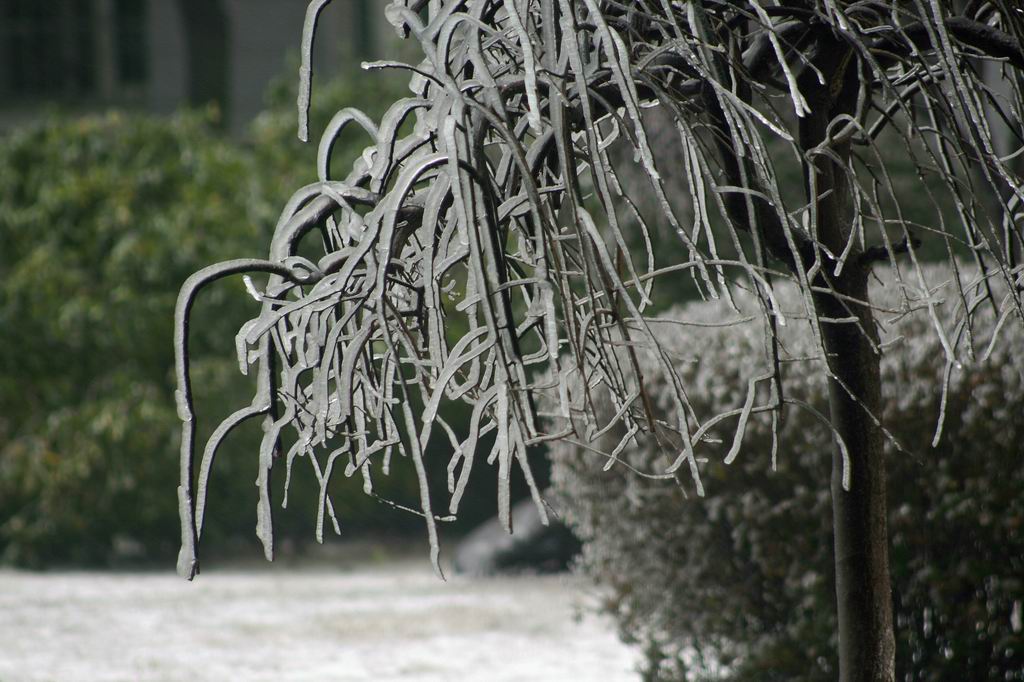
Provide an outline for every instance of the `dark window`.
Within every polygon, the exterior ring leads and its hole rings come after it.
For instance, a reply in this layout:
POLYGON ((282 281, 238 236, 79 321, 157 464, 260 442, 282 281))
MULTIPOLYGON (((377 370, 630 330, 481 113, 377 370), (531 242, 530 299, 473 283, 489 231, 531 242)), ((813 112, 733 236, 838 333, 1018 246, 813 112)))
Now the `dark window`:
POLYGON ((146 0, 0 0, 0 91, 16 98, 37 99, 85 100, 115 98, 125 95, 125 89, 145 84, 148 77, 148 50, 146 30, 146 0))
POLYGON ((116 58, 119 81, 123 85, 138 85, 146 82, 148 75, 148 49, 146 31, 146 3, 141 0, 116 0, 115 5, 116 37, 116 58))
POLYGON ((368 60, 377 58, 375 54, 374 28, 371 13, 379 10, 375 7, 371 7, 372 0, 356 0, 355 7, 357 30, 355 34, 355 47, 356 55, 359 60, 368 60))
POLYGON ((5 79, 12 93, 34 96, 80 96, 89 92, 95 87, 93 30, 92 32, 92 2, 88 0, 65 0, 61 2, 40 2, 36 0, 0 0, 1 31, 0 44, 4 49, 3 69, 8 72, 5 79))

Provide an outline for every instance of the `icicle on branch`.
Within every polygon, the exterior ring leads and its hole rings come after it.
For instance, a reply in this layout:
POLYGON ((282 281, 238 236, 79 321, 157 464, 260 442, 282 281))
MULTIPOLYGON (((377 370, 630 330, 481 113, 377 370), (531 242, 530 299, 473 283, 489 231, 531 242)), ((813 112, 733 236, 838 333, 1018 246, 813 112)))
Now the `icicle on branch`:
MULTIPOLYGON (((320 486, 317 539, 326 513, 334 520, 329 483, 339 469, 374 495, 371 474, 407 460, 415 471, 434 564, 439 569, 436 521, 426 475, 438 457, 437 434, 452 447, 447 467, 449 512, 456 513, 472 469, 486 462, 496 467, 501 522, 509 529, 510 479, 518 468, 543 514, 529 449, 557 437, 585 441, 615 424, 623 429, 607 461, 647 433, 666 451, 666 470, 688 470, 698 495, 703 491, 697 450, 710 425, 733 419, 737 428, 726 460, 734 460, 750 419, 776 418, 790 401, 781 394, 778 325, 805 324, 823 358, 822 324, 856 323, 872 303, 835 288, 851 270, 886 269, 903 294, 899 312, 926 307, 952 367, 970 352, 978 290, 1001 324, 1024 322, 1020 154, 1024 149, 1020 71, 1024 66, 1019 13, 1010 2, 971 3, 973 14, 954 15, 937 2, 906 3, 898 22, 877 3, 819 2, 797 7, 759 3, 569 0, 413 0, 390 3, 385 14, 401 35, 422 48, 422 62, 371 62, 366 68, 406 70, 412 96, 395 102, 377 123, 351 107, 337 113, 320 137, 316 182, 298 190, 283 209, 266 260, 233 261, 206 269, 185 283, 176 316, 177 371, 183 432, 181 458, 182 574, 195 575, 208 478, 218 446, 241 422, 262 415, 264 434, 258 465, 258 533, 269 559, 274 551, 268 477, 287 439, 287 471, 299 457, 311 462, 320 486), (769 374, 745 377, 735 406, 721 415, 697 413, 688 397, 694 390, 652 326, 663 322, 657 293, 684 285, 702 298, 731 300, 735 286, 757 293, 769 374), (235 338, 241 371, 256 369, 256 396, 214 430, 195 472, 195 424, 188 373, 188 313, 197 293, 218 278, 245 272, 266 273, 265 286, 246 283, 260 310, 235 338), (963 315, 956 330, 944 325, 920 261, 925 242, 936 245, 952 261, 974 259, 979 283, 957 282, 963 315), (895 148, 938 208, 926 219, 908 209, 886 166, 895 148), (819 219, 835 190, 817 190, 825 166, 849 188, 850 228, 837 237, 824 232, 819 219), (371 141, 343 179, 330 176, 334 140, 354 122, 371 141), (801 288, 804 310, 781 312, 772 289, 787 280, 801 288), (472 406, 472 415, 463 432, 442 420, 441 405, 457 400, 472 406), (323 254, 316 263, 297 258, 299 244, 314 229, 323 235, 323 254), (851 110, 821 123, 815 98, 843 96, 851 110), (1012 86, 998 93, 977 66, 981 59, 993 64, 1012 86), (668 388, 651 396, 640 369, 651 360, 668 388), (807 187, 801 198, 786 184, 802 173, 807 187), (823 317, 816 303, 824 295, 839 313, 823 317), (664 172, 673 158, 682 170, 664 172)), ((314 35, 327 0, 313 1, 303 26, 298 105, 300 139, 307 139, 314 35)))

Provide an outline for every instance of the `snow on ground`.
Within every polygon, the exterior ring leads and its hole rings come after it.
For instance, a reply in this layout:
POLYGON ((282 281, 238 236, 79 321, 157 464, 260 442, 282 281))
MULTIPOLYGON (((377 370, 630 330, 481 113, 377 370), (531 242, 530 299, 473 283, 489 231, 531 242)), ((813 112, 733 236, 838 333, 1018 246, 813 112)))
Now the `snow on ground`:
POLYGON ((585 613, 583 583, 566 576, 533 576, 474 579, 456 576, 440 582, 424 561, 365 566, 343 570, 280 568, 205 571, 191 584, 170 573, 36 573, 0 571, 0 682, 179 681, 360 681, 385 682, 470 680, 484 682, 585 681, 616 682, 636 679, 636 655, 617 640, 611 622, 585 613))

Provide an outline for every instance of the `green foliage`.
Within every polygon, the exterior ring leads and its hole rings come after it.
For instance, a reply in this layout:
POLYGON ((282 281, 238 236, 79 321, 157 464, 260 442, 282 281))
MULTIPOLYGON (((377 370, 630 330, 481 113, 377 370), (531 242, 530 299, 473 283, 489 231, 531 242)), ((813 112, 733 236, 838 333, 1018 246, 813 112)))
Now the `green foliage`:
MULTIPOLYGON (((177 477, 179 427, 173 401, 172 313, 180 283, 204 264, 227 258, 258 256, 291 189, 315 179, 315 145, 302 145, 295 137, 293 104, 277 104, 256 120, 249 138, 238 143, 216 135, 209 116, 191 112, 167 119, 119 113, 84 118, 54 117, 0 138, 0 454, 0 561, 39 565, 55 562, 104 562, 116 546, 132 547, 155 559, 173 556, 180 539, 173 482, 177 477)), ((236 329, 259 304, 239 305, 240 280, 217 286, 199 300, 192 332, 195 378, 206 432, 252 389, 238 371, 231 342, 236 329)), ((212 505, 207 533, 224 536, 251 531, 258 427, 233 434, 213 476, 214 499, 230 502, 212 505)), ((323 126, 330 112, 355 98, 365 77, 350 82, 324 85, 315 121, 323 126)), ((360 495, 342 496, 337 505, 352 518, 365 518, 380 505, 360 495)), ((353 135, 338 143, 338 157, 352 157, 366 142, 353 135)), ((386 80, 372 96, 383 103, 395 99, 395 82, 386 80)), ((309 535, 312 502, 290 522, 309 535)), ((315 491, 297 498, 316 501, 315 491)), ((312 490, 312 480, 295 482, 312 490)))
MULTIPOLYGON (((259 217, 248 199, 256 193, 245 155, 212 135, 201 117, 187 114, 168 121, 112 113, 105 117, 63 120, 56 118, 10 135, 0 143, 0 233, 2 237, 0 324, 5 336, 0 349, 0 428, 3 432, 0 466, 0 550, 7 561, 38 562, 47 558, 94 561, 107 556, 114 536, 125 533, 153 550, 169 550, 175 542, 174 499, 152 493, 174 470, 175 413, 171 402, 169 336, 177 284, 208 259, 251 249, 259 217)), ((196 344, 207 349, 240 319, 220 295, 198 327, 196 344)), ((223 391, 226 383, 213 380, 211 393, 223 391)))
MULTIPOLYGON (((564 444, 554 449, 554 483, 570 523, 585 541, 580 567, 609 590, 605 608, 616 617, 625 640, 644 645, 651 680, 831 680, 837 678, 829 481, 832 445, 829 431, 809 412, 790 405, 779 428, 781 445, 773 473, 770 418, 751 417, 739 456, 729 467, 721 463, 730 446, 734 420, 727 420, 711 432, 725 442, 704 444, 709 460, 704 471, 706 498, 688 497, 670 481, 642 478, 619 465, 605 473, 593 456, 564 444)), ((989 359, 980 357, 989 339, 976 336, 979 358, 952 372, 943 436, 937 448, 930 447, 939 411, 944 354, 925 311, 906 316, 882 315, 884 337, 891 342, 882 358, 884 422, 905 449, 888 446, 889 500, 898 669, 903 680, 1024 679, 1024 633, 1021 628, 1021 604, 1024 600, 1024 470, 1021 466, 1024 404, 1024 342, 1019 327, 1008 324, 989 359)), ((759 373, 762 332, 757 323, 700 329, 675 327, 663 334, 694 390, 689 396, 698 410, 720 413, 743 404, 746 388, 742 379, 759 373)), ((804 322, 791 319, 789 328, 780 330, 786 353, 784 394, 827 412, 827 393, 819 362, 797 361, 813 350, 804 322)), ((626 465, 658 474, 666 468, 665 456, 649 444, 622 453, 626 465)), ((687 307, 676 317, 717 323, 738 318, 726 306, 687 307)), ((642 368, 655 396, 664 377, 653 367, 642 368)), ((798 309, 793 291, 777 290, 784 310, 798 309)), ((873 294, 883 305, 895 299, 892 285, 873 294)), ((738 299, 744 311, 757 310, 748 296, 738 299)), ((943 288, 935 297, 953 301, 957 296, 943 288)))

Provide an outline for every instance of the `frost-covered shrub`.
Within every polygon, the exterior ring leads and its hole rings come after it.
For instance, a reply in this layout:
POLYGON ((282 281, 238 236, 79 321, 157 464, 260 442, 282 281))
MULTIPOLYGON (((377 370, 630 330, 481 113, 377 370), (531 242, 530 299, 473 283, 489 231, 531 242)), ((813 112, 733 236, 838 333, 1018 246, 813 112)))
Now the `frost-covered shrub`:
MULTIPOLYGON (((562 510, 584 543, 579 567, 607 589, 604 607, 617 619, 623 638, 646 647, 650 679, 835 680, 836 637, 829 481, 833 444, 830 432, 812 411, 789 404, 779 428, 780 444, 773 469, 771 420, 765 415, 752 416, 740 454, 729 467, 721 463, 730 447, 735 418, 710 431, 725 442, 705 444, 704 499, 669 480, 640 477, 630 469, 658 474, 674 456, 649 444, 624 450, 621 464, 606 471, 590 452, 562 443, 552 450, 554 483, 562 510)), ((951 373, 943 428, 937 447, 931 447, 939 412, 946 355, 926 310, 907 315, 882 314, 884 424, 901 447, 887 443, 892 573, 896 614, 897 667, 904 680, 1024 679, 1024 635, 1021 628, 1024 566, 1024 342, 1019 325, 1007 324, 989 357, 982 359, 989 338, 974 336, 977 358, 951 373)), ((696 390, 689 396, 698 413, 717 414, 743 405, 747 379, 759 372, 763 333, 756 315, 751 323, 701 328, 673 326, 662 330, 696 390)), ((827 414, 827 391, 820 361, 800 359, 815 355, 805 321, 793 320, 783 329, 784 395, 827 414)), ((723 305, 700 303, 676 316, 720 322, 741 317, 723 305)), ((954 293, 940 290, 935 297, 952 301, 937 308, 947 330, 957 315, 954 293)), ((641 367, 653 395, 664 377, 654 365, 641 367)), ((800 309, 796 292, 779 289, 783 309, 800 309)), ((893 286, 875 286, 874 301, 898 300, 893 286)), ((754 300, 739 296, 740 309, 751 310, 754 300)), ((933 270, 928 281, 943 281, 933 270)))

